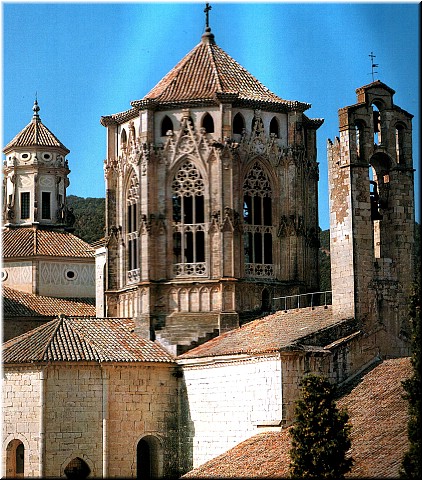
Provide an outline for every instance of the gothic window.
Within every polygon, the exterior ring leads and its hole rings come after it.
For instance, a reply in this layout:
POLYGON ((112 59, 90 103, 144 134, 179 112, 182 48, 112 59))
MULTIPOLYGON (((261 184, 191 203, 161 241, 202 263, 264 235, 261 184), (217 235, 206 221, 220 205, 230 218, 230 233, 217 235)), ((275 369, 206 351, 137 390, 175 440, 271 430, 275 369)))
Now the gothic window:
POLYGON ((242 134, 245 128, 245 122, 243 116, 242 117, 241 113, 238 113, 234 116, 233 121, 233 134, 242 134))
POLYGON ((402 163, 404 159, 403 156, 404 131, 404 129, 403 125, 398 124, 396 127, 395 135, 396 149, 396 155, 397 163, 402 163))
POLYGON ((270 134, 274 134, 278 139, 279 136, 279 123, 276 117, 273 117, 270 123, 270 134))
POLYGON ((126 130, 124 129, 122 129, 121 136, 120 141, 121 139, 121 147, 122 149, 126 149, 127 145, 127 137, 126 130))
POLYGON ((41 203, 42 219, 51 219, 51 193, 49 192, 42 192, 41 203))
POLYGON ((206 276, 205 251, 205 225, 204 182, 196 166, 190 160, 186 160, 175 175, 172 186, 172 213, 174 226, 173 241, 174 272, 175 276, 206 276))
POLYGON ((30 192, 22 192, 20 195, 20 201, 21 213, 20 215, 21 219, 28 219, 30 216, 30 192))
POLYGON ((134 282, 139 280, 139 231, 138 219, 139 213, 139 184, 136 175, 133 174, 130 181, 126 199, 126 236, 128 283, 134 282))
POLYGON ((205 128, 206 132, 209 133, 214 133, 214 122, 212 116, 208 113, 206 113, 202 120, 202 127, 205 128))
POLYGON ((166 136, 168 131, 173 131, 174 129, 172 120, 166 114, 162 120, 161 127, 161 136, 166 136))
POLYGON ((273 271, 272 242, 273 236, 272 213, 272 192, 270 183, 267 176, 258 162, 255 163, 246 176, 243 187, 244 199, 243 216, 244 214, 244 240, 245 272, 246 276, 255 277, 273 277, 273 271))

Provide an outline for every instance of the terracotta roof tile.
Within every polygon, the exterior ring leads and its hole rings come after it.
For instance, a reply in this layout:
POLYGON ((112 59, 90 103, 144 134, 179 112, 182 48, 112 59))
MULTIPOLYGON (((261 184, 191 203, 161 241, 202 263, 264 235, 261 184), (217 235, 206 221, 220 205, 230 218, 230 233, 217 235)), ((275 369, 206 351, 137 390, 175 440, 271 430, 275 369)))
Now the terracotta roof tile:
POLYGON ((95 299, 91 298, 81 299, 83 298, 59 298, 43 296, 22 292, 3 285, 2 291, 3 301, 3 313, 5 317, 37 317, 42 316, 53 317, 61 313, 65 315, 88 316, 92 317, 96 315, 95 304, 95 299))
MULTIPOLYGON (((305 109, 311 106, 308 104, 283 100, 267 88, 216 44, 212 41, 202 41, 190 51, 142 100, 154 100, 161 103, 177 103, 195 100, 215 100, 216 94, 235 94, 241 100, 283 104, 287 107, 295 106, 305 109)), ((136 101, 131 103, 135 105, 136 101)))
MULTIPOLYGON (((400 465, 404 454, 408 447, 407 430, 407 403, 402 396, 404 391, 400 382, 410 377, 412 370, 409 357, 384 361, 369 372, 361 376, 359 384, 337 401, 338 408, 347 408, 352 426, 351 435, 352 445, 350 453, 356 462, 347 477, 360 478, 398 478, 400 465)), ((182 478, 254 478, 269 477, 288 478, 289 452, 291 446, 288 428, 279 432, 261 433, 250 438, 224 453, 185 474, 182 478)))
POLYGON ((133 320, 124 318, 100 318, 60 317, 24 334, 3 343, 3 364, 20 364, 50 361, 83 361, 106 362, 173 362, 173 357, 157 343, 143 338, 134 332, 135 325, 133 320))
POLYGON ((8 143, 3 150, 5 153, 14 148, 19 147, 55 147, 63 150, 67 153, 71 152, 58 139, 41 121, 38 117, 34 117, 31 122, 8 143))
POLYGON ((327 307, 305 308, 299 310, 279 311, 273 314, 246 324, 240 327, 225 333, 179 356, 181 360, 192 358, 237 354, 251 354, 271 352, 296 345, 302 341, 308 336, 335 325, 350 322, 346 320, 340 320, 333 318, 331 305, 327 307))
POLYGON ((2 246, 3 250, 2 255, 4 259, 18 257, 50 256, 57 257, 88 258, 94 258, 94 249, 87 243, 69 232, 39 229, 30 227, 21 227, 15 229, 3 228, 2 237, 2 246))

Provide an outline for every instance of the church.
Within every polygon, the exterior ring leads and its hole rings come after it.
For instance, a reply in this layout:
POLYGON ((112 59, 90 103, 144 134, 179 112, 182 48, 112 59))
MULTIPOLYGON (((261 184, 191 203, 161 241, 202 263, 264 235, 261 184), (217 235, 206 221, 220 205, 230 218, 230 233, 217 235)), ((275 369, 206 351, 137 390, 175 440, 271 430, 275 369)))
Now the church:
MULTIPOLYGON (((106 192, 106 236, 97 247, 77 245, 67 257, 50 270, 62 279, 49 289, 25 290, 31 294, 60 298, 66 290, 72 298, 96 297, 96 311, 83 314, 58 311, 55 317, 3 343, 3 470, 7 476, 164 478, 179 477, 258 433, 281 431, 292 423, 301 377, 309 371, 322 374, 341 386, 381 359, 410 355, 410 333, 407 317, 407 300, 414 277, 414 175, 412 155, 412 115, 393 103, 394 90, 378 80, 357 89, 356 104, 339 109, 339 136, 327 144, 330 198, 331 303, 319 291, 318 252, 318 170, 316 136, 323 119, 306 116, 310 104, 284 99, 269 90, 217 45, 206 11, 206 28, 198 44, 142 99, 131 101, 129 110, 101 117, 108 153, 104 165, 106 192), (76 287, 76 278, 87 282, 76 287)), ((71 235, 66 198, 68 151, 39 120, 37 103, 29 129, 41 129, 48 138, 48 148, 11 141, 6 148, 3 240, 26 229, 43 234, 71 235)), ((32 264, 17 251, 4 263, 3 286, 13 276, 11 268, 44 269, 45 257, 32 264)))

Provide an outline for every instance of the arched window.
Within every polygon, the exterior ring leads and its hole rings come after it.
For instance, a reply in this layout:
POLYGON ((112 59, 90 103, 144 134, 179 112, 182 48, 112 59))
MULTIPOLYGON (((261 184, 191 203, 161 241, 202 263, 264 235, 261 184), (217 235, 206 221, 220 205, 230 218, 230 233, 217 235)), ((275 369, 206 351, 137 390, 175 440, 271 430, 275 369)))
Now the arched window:
POLYGON ((405 129, 404 129, 403 125, 399 124, 397 125, 396 126, 395 136, 396 148, 396 157, 397 163, 403 163, 404 159, 403 153, 404 139, 404 133, 405 129))
POLYGON ((165 115, 161 123, 161 136, 166 136, 168 131, 172 131, 174 130, 173 125, 173 123, 169 116, 165 115))
POLYGON ((137 469, 136 474, 136 479, 148 480, 161 477, 162 475, 162 453, 161 446, 157 438, 151 435, 148 435, 140 440, 137 445, 136 456, 136 465, 137 469))
POLYGON ((86 462, 82 458, 77 457, 72 459, 66 467, 64 471, 66 478, 71 479, 84 479, 88 477, 91 472, 89 467, 86 462))
POLYGON ((204 192, 205 194, 204 182, 196 166, 190 160, 186 160, 182 165, 176 174, 173 181, 172 188, 172 212, 174 225, 173 242, 174 264, 174 272, 175 276, 205 276, 207 272, 205 260, 205 215, 204 192))
POLYGON ((272 241, 273 236, 272 213, 272 192, 270 183, 260 164, 256 161, 246 176, 243 187, 244 197, 244 242, 245 264, 245 272, 246 276, 257 277, 273 277, 273 270, 272 241))
POLYGON ((270 134, 274 134, 278 139, 279 136, 279 123, 276 117, 273 117, 270 123, 270 134))
POLYGON ((356 151, 357 157, 358 159, 362 157, 363 157, 364 153, 363 149, 364 147, 364 126, 362 122, 360 121, 356 121, 355 124, 355 129, 356 147, 356 151))
POLYGON ((126 235, 127 257, 127 282, 132 283, 140 280, 139 263, 139 219, 139 183, 135 174, 132 175, 126 197, 126 235))
POLYGON ((264 288, 262 292, 262 296, 261 307, 262 312, 269 312, 271 309, 271 305, 270 294, 267 288, 264 288))
POLYGON ((234 116, 233 121, 233 134, 242 134, 245 128, 245 122, 243 116, 242 117, 241 113, 238 113, 234 116))
POLYGON ((120 140, 121 140, 121 148, 124 149, 127 147, 127 134, 125 129, 122 129, 120 140))
POLYGON ((208 113, 206 113, 203 118, 202 121, 202 126, 206 131, 208 133, 214 133, 214 122, 212 116, 208 113))
POLYGON ((374 144, 379 146, 382 142, 381 121, 381 117, 380 112, 377 105, 374 104, 372 105, 373 109, 373 117, 374 139, 374 144))
POLYGON ((24 477, 24 470, 25 462, 24 464, 25 451, 23 443, 19 439, 14 439, 8 444, 6 454, 6 477, 24 477))

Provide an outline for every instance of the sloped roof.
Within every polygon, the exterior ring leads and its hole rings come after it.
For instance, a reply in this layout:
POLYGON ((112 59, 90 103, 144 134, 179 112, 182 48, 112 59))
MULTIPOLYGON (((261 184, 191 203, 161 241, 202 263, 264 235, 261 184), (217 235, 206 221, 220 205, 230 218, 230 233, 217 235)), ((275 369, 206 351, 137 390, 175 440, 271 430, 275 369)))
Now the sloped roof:
POLYGON ((215 103, 225 99, 236 105, 246 105, 258 108, 270 108, 275 110, 288 111, 293 109, 304 111, 312 106, 307 103, 282 99, 266 87, 215 43, 214 36, 210 30, 202 35, 201 42, 197 45, 140 100, 131 101, 133 108, 123 112, 101 118, 101 124, 106 125, 114 122, 121 123, 136 116, 138 109, 151 105, 165 107, 189 105, 207 102, 215 103))
POLYGON ((173 357, 157 343, 143 338, 134 332, 135 324, 132 319, 122 318, 97 318, 67 317, 61 316, 31 331, 9 340, 3 344, 3 364, 21 364, 51 361, 83 361, 106 362, 173 362, 173 357))
POLYGON ((326 307, 306 308, 298 310, 280 311, 249 323, 221 335, 179 356, 180 360, 206 357, 237 354, 248 354, 269 353, 297 345, 306 337, 322 330, 338 324, 346 324, 350 320, 340 320, 333 317, 331 305, 326 307))
POLYGON ((179 103, 194 100, 214 100, 218 94, 232 94, 239 100, 251 101, 280 104, 305 108, 309 108, 310 105, 298 102, 292 102, 282 99, 272 92, 259 81, 215 43, 213 34, 209 32, 202 35, 202 41, 192 50, 145 96, 143 100, 154 100, 160 103, 179 103))
POLYGON ((4 259, 10 258, 21 257, 47 256, 58 257, 87 258, 94 258, 94 249, 87 243, 69 232, 27 227, 20 227, 18 228, 5 228, 2 232, 2 255, 4 259))
POLYGON ((61 313, 65 315, 86 316, 92 317, 96 315, 95 303, 95 299, 91 298, 61 298, 42 296, 19 291, 6 286, 2 286, 3 306, 3 313, 4 317, 54 317, 61 313))
MULTIPOLYGON (((362 375, 357 386, 337 401, 337 406, 341 409, 346 408, 352 425, 351 436, 351 455, 355 462, 350 473, 345 477, 364 478, 398 478, 400 465, 404 454, 408 447, 407 429, 408 413, 408 404, 403 398, 402 380, 410 377, 412 371, 409 357, 385 360, 368 373, 362 375)), ((237 445, 233 448, 185 474, 182 478, 255 478, 268 477, 287 478, 290 460, 289 453, 291 446, 288 428, 278 432, 260 433, 237 445)))
POLYGON ((33 109, 34 113, 33 117, 30 123, 9 142, 3 149, 4 153, 6 153, 10 150, 17 147, 45 147, 49 148, 54 147, 62 149, 66 155, 70 152, 46 126, 42 123, 38 113, 39 109, 37 101, 35 101, 33 109))

